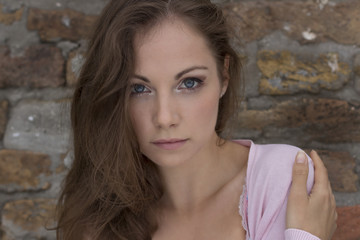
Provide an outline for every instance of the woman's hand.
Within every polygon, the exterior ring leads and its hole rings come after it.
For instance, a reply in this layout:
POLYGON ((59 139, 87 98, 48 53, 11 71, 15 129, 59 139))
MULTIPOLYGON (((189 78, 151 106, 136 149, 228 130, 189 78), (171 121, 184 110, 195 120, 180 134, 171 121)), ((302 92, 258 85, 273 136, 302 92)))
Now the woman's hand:
POLYGON ((330 240, 336 228, 336 222, 337 218, 335 198, 334 198, 328 177, 327 171, 322 161, 316 152, 313 150, 310 154, 314 164, 315 172, 315 182, 310 194, 309 196, 307 193, 306 185, 308 174, 308 160, 304 152, 299 152, 296 157, 296 160, 293 167, 292 180, 292 184, 288 201, 287 210, 286 229, 291 228, 300 229, 310 233, 318 237, 322 240, 330 240))

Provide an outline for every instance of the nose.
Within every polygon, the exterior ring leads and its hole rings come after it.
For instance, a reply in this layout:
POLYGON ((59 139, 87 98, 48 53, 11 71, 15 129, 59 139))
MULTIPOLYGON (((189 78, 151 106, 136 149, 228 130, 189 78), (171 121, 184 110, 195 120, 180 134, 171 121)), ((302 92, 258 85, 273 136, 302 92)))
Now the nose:
POLYGON ((179 123, 179 116, 177 108, 176 100, 170 96, 166 95, 163 96, 159 96, 158 95, 153 118, 154 123, 157 127, 165 129, 177 126, 179 123))

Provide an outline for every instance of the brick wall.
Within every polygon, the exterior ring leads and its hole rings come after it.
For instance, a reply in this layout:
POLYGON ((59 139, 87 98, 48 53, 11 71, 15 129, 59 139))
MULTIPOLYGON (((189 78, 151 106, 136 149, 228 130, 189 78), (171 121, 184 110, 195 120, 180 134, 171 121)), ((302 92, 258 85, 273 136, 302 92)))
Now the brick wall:
MULTIPOLYGON (((250 138, 259 143, 288 143, 307 149, 317 149, 328 167, 331 183, 336 195, 339 215, 338 229, 333 239, 360 240, 360 192, 359 188, 360 154, 360 0, 297 0, 269 1, 262 0, 242 1, 228 1, 224 8, 235 28, 239 37, 233 40, 244 60, 244 75, 246 79, 245 97, 234 133, 237 138, 250 138)), ((106 1, 100 0, 49 1, 45 0, 0 0, 0 216, 1 230, 0 239, 55 239, 54 231, 46 231, 44 225, 52 226, 50 221, 58 194, 61 181, 66 174, 69 163, 66 153, 69 146, 69 124, 68 108, 71 95, 82 60, 89 30, 106 1)))

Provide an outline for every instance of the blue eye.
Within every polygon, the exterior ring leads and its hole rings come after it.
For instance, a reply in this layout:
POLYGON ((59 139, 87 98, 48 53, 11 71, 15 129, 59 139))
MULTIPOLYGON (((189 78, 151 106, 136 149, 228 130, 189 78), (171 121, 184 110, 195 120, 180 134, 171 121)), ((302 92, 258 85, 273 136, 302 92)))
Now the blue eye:
POLYGON ((137 84, 135 84, 133 89, 135 89, 133 90, 137 93, 140 93, 144 91, 145 87, 145 86, 137 84))
POLYGON ((187 79, 184 81, 184 85, 188 88, 190 88, 194 87, 194 86, 196 83, 194 79, 187 79))
POLYGON ((133 85, 132 86, 131 93, 135 94, 139 94, 147 92, 147 88, 143 85, 139 84, 135 84, 133 85))
POLYGON ((140 84, 134 84, 132 87, 131 92, 134 93, 140 93, 144 92, 145 88, 145 86, 140 84))
POLYGON ((180 85, 180 88, 189 89, 194 89, 198 87, 199 87, 199 86, 203 81, 197 78, 187 78, 183 80, 180 85))

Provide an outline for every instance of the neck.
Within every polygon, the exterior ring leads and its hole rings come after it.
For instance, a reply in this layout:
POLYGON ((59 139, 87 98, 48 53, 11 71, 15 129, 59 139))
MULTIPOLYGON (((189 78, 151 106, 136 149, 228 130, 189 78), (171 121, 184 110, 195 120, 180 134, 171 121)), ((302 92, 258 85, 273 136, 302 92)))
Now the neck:
POLYGON ((164 182, 165 192, 164 196, 160 203, 162 208, 169 209, 176 212, 183 213, 188 213, 196 211, 206 204, 221 188, 229 179, 229 174, 226 174, 231 166, 229 165, 229 161, 226 161, 227 156, 228 144, 226 143, 218 147, 217 142, 218 138, 215 134, 215 136, 208 145, 201 149, 198 154, 191 159, 187 159, 184 163, 179 166, 168 168, 160 168, 160 172, 163 182, 164 182))

